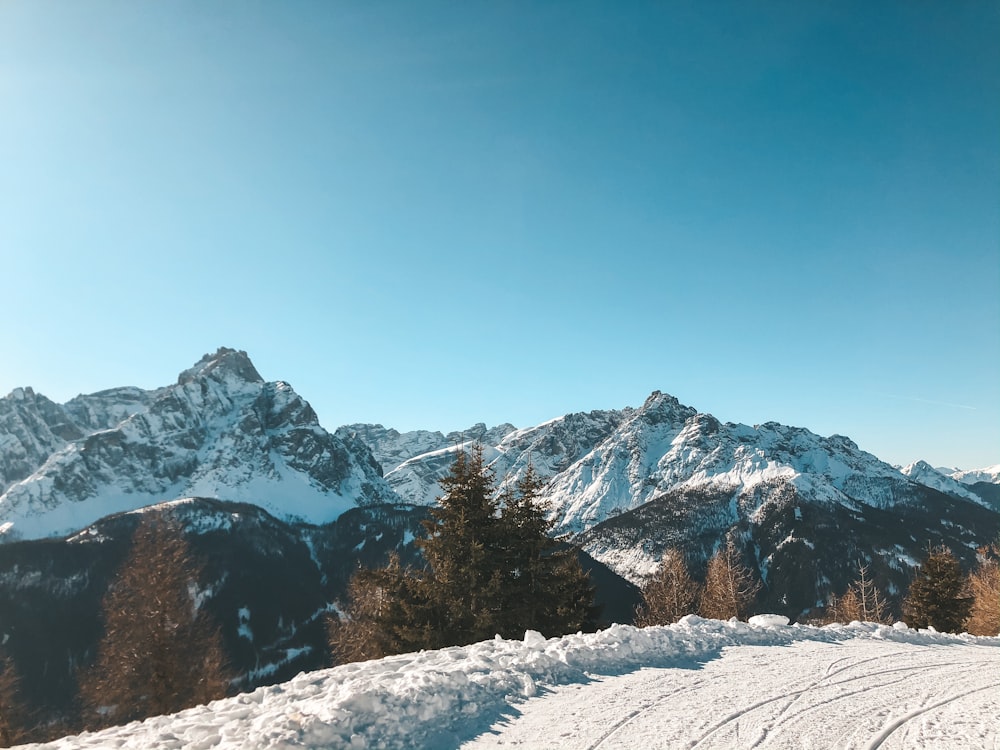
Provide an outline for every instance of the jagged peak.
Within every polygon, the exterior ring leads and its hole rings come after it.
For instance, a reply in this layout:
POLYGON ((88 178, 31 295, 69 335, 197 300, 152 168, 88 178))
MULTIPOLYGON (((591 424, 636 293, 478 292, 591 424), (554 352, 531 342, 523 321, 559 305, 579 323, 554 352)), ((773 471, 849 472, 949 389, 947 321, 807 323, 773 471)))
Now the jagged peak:
POLYGON ((899 471, 906 475, 911 475, 917 472, 928 472, 941 473, 933 467, 927 462, 923 460, 917 460, 904 467, 899 471))
POLYGON ((15 401, 20 401, 34 399, 35 393, 30 386, 28 387, 15 387, 5 398, 15 401))
POLYGON ((253 383, 264 383, 263 379, 255 368, 246 352, 225 347, 220 347, 216 352, 204 355, 195 365, 181 373, 178 378, 178 384, 184 384, 202 377, 225 375, 233 376, 242 381, 253 383))
POLYGON ((697 413, 695 409, 681 404, 677 398, 669 394, 665 394, 659 390, 654 390, 645 401, 642 407, 635 412, 635 416, 657 423, 667 419, 672 420, 679 419, 683 420, 697 413))

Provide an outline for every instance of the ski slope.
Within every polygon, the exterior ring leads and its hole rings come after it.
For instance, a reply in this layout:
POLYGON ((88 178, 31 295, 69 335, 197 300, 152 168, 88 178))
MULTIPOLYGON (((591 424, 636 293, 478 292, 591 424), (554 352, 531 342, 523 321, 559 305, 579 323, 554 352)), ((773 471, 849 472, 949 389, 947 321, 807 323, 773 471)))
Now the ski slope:
POLYGON ((601 677, 590 683, 559 687, 518 707, 517 717, 497 722, 488 733, 462 745, 462 750, 547 747, 583 750, 697 748, 727 750, 734 748, 999 748, 997 715, 1000 710, 1000 664, 983 658, 977 647, 931 646, 860 640, 846 645, 803 641, 788 649, 765 646, 732 647, 700 668, 646 668, 623 675, 601 677), (992 674, 975 677, 992 663, 992 674))
POLYGON ((772 748, 1000 748, 1000 638, 978 638, 859 623, 821 628, 788 625, 784 618, 764 614, 747 623, 711 621, 689 616, 674 626, 642 629, 624 626, 547 640, 530 630, 521 641, 497 639, 467 646, 396 656, 297 676, 288 682, 163 717, 34 746, 62 750, 85 748, 259 749, 480 748, 601 748, 772 748))

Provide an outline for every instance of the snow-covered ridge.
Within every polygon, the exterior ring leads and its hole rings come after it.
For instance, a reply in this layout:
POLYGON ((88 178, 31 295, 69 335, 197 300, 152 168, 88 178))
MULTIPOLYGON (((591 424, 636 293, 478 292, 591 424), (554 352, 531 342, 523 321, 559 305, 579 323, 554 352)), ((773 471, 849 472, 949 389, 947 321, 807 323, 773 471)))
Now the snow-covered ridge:
POLYGON ((104 516, 186 496, 196 496, 257 503, 280 518, 320 523, 330 521, 358 503, 389 502, 396 500, 366 446, 356 439, 333 437, 320 426, 312 408, 286 382, 264 382, 244 352, 222 348, 181 373, 176 384, 151 392, 123 388, 77 398, 63 408, 26 390, 0 402, 0 468, 13 478, 0 495, 0 534, 33 538, 73 532, 104 516))
POLYGON ((933 468, 927 462, 920 460, 901 468, 901 473, 918 483, 958 497, 962 497, 981 504, 981 498, 970 490, 960 481, 933 468))
MULTIPOLYGON (((640 629, 620 625, 601 632, 546 639, 531 630, 520 641, 496 639, 467 646, 397 656, 299 675, 289 682, 143 722, 63 739, 35 747, 62 750, 111 747, 145 749, 186 747, 241 748, 301 748, 305 749, 453 747, 486 731, 516 705, 539 694, 546 687, 576 683, 583 686, 602 675, 618 675, 648 667, 682 667, 690 669, 721 657, 723 650, 748 646, 793 646, 809 642, 839 644, 874 642, 925 647, 944 646, 981 647, 980 659, 996 663, 1000 640, 911 630, 900 624, 892 627, 859 623, 821 628, 787 624, 785 617, 761 616, 748 623, 711 621, 690 615, 673 626, 640 629)), ((552 736, 538 739, 544 747, 558 744, 556 727, 552 736)))
POLYGON ((1000 483, 1000 464, 996 464, 982 469, 966 470, 952 469, 940 472, 956 480, 965 484, 974 484, 980 482, 984 482, 996 484, 1000 483))
MULTIPOLYGON (((822 437, 804 429, 771 422, 761 425, 725 424, 656 390, 639 409, 569 414, 534 427, 510 432, 497 443, 484 445, 484 454, 502 485, 517 481, 530 462, 547 483, 543 496, 562 532, 580 532, 618 513, 626 512, 667 493, 698 488, 745 496, 761 485, 789 482, 814 500, 844 504, 858 502, 885 509, 907 500, 913 480, 841 436, 822 437)), ((449 468, 452 446, 411 457, 387 474, 386 479, 406 501, 429 504, 440 494, 439 482, 449 468)), ((975 502, 983 501, 956 482, 945 491, 975 502)))
POLYGON ((421 430, 403 433, 377 425, 347 425, 331 435, 320 426, 312 409, 286 382, 265 382, 244 352, 222 348, 181 373, 176 384, 152 391, 119 387, 57 405, 28 388, 18 389, 0 402, 0 535, 44 536, 77 530, 103 515, 189 495, 260 503, 280 517, 318 523, 331 520, 356 503, 391 502, 434 503, 456 452, 478 441, 502 488, 518 481, 530 464, 546 483, 543 495, 560 532, 576 533, 670 493, 698 490, 752 500, 758 488, 790 484, 811 501, 889 508, 909 502, 919 484, 977 503, 982 500, 963 485, 922 464, 900 472, 841 436, 822 437, 804 429, 770 422, 762 425, 725 424, 657 390, 639 408, 567 414, 521 430, 505 423, 489 429, 483 424, 449 434, 421 430))

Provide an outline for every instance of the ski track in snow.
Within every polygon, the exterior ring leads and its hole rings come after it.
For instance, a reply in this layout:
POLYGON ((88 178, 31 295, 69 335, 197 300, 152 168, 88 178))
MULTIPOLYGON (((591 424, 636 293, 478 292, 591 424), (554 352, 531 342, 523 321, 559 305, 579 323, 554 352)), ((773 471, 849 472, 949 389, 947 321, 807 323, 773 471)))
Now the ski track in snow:
POLYGON ((846 645, 826 643, 799 643, 792 649, 757 646, 732 647, 698 671, 682 668, 645 668, 635 673, 601 678, 591 685, 562 686, 521 706, 517 718, 495 725, 490 732, 462 745, 462 750, 484 750, 488 748, 563 748, 573 750, 684 748, 695 750, 747 748, 778 750, 785 748, 887 748, 1000 748, 1000 661, 992 649, 963 649, 960 655, 950 646, 911 646, 901 649, 889 642, 869 641, 849 644, 850 656, 841 656, 846 645))
POLYGON ((785 618, 763 614, 749 623, 712 621, 690 616, 673 626, 642 629, 618 625, 601 632, 547 639, 529 630, 523 641, 496 639, 466 646, 409 654, 300 675, 289 681, 175 714, 33 746, 50 750, 80 750, 84 748, 204 750, 317 750, 385 748, 565 750, 682 749, 689 750, 881 749, 1000 750, 1000 638, 978 638, 859 623, 821 628, 788 625, 785 618))

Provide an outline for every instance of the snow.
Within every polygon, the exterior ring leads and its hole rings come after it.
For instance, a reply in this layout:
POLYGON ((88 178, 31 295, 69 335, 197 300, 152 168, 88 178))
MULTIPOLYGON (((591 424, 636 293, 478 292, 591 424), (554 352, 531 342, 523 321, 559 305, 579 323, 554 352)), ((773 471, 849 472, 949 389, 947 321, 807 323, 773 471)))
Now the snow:
POLYGON ((962 497, 978 504, 989 505, 979 496, 967 489, 964 484, 955 478, 942 473, 924 461, 916 461, 901 469, 900 473, 923 485, 954 496, 962 497))
POLYGON ((964 471, 955 469, 945 473, 952 478, 965 484, 973 484, 979 482, 1000 483, 1000 463, 980 469, 970 470, 964 471))
POLYGON ((689 616, 673 626, 642 629, 617 625, 605 631, 547 639, 529 630, 522 641, 497 639, 466 646, 403 655, 304 674, 284 683, 166 716, 33 746, 53 750, 85 748, 306 748, 464 748, 523 747, 600 748, 886 747, 946 748, 995 747, 1000 740, 996 703, 1000 680, 1000 640, 858 623, 820 628, 788 624, 784 617, 760 614, 748 623, 715 621, 689 616))

